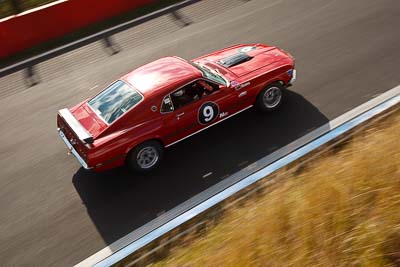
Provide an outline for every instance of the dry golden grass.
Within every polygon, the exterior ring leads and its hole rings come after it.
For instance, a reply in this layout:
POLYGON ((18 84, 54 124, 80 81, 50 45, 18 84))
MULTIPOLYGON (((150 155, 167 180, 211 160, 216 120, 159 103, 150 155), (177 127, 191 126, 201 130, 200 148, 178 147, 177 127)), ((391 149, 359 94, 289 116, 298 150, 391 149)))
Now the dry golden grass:
POLYGON ((244 206, 228 210, 221 221, 203 236, 193 241, 186 247, 173 249, 169 257, 153 265, 158 266, 400 266, 400 109, 394 114, 357 135, 352 141, 337 152, 329 152, 310 162, 302 173, 294 176, 291 170, 283 174, 282 181, 273 191, 247 202, 244 206))

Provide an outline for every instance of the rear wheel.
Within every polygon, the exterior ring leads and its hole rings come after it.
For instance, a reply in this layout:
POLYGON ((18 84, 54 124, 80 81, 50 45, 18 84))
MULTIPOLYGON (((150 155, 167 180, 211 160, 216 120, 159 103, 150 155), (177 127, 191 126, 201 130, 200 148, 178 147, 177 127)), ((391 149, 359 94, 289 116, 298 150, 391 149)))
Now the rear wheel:
POLYGON ((149 172, 154 169, 158 166, 162 158, 163 154, 163 147, 158 141, 152 140, 151 141, 147 141, 141 144, 136 147, 128 154, 127 159, 127 163, 128 167, 134 171, 144 173, 149 172))
POLYGON ((278 83, 274 83, 269 85, 261 91, 257 97, 256 104, 256 106, 259 110, 264 111, 272 111, 276 109, 281 105, 283 98, 283 93, 284 87, 282 84, 278 83))

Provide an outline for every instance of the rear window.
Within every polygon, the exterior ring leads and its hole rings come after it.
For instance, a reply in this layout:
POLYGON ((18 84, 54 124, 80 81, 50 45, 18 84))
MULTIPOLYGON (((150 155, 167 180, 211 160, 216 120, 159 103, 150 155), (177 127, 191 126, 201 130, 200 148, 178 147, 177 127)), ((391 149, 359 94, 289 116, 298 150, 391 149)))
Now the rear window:
POLYGON ((122 115, 127 111, 139 103, 143 98, 143 97, 136 89, 124 82, 120 80, 118 80, 105 89, 99 94, 92 98, 88 103, 99 116, 105 121, 110 124, 122 115))

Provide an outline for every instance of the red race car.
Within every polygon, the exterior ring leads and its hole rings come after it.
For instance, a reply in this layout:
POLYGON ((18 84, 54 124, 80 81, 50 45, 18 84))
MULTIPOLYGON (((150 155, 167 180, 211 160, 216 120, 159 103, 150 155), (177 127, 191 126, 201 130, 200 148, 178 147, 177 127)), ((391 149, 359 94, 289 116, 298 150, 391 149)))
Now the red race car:
POLYGON ((296 78, 293 56, 278 48, 261 44, 243 44, 227 48, 190 61, 175 57, 165 57, 138 68, 114 82, 95 96, 69 109, 58 110, 57 123, 59 136, 84 168, 99 171, 112 168, 126 164, 135 171, 147 172, 155 168, 161 161, 164 149, 203 130, 254 106, 263 111, 274 111, 282 102, 283 92, 296 78))

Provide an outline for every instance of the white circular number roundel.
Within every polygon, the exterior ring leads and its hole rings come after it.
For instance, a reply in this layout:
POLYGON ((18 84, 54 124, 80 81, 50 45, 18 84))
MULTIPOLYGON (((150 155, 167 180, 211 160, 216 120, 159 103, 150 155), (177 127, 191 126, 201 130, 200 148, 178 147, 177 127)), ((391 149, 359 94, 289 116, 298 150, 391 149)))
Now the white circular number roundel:
POLYGON ((219 113, 219 109, 217 104, 213 102, 206 102, 200 107, 198 115, 199 122, 202 124, 207 124, 211 122, 217 117, 219 113))

